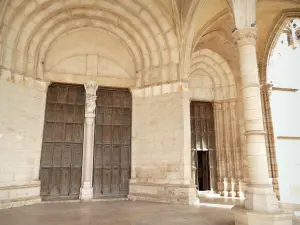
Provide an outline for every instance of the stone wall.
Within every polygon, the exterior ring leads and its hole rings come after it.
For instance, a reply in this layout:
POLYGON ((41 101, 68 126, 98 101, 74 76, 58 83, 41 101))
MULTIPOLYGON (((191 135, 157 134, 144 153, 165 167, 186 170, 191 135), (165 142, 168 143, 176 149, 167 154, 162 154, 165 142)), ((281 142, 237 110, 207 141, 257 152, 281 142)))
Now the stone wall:
MULTIPOLYGON (((196 188, 191 186, 191 161, 190 138, 189 103, 188 92, 182 92, 180 91, 156 95, 153 91, 153 95, 140 97, 133 92, 133 101, 132 148, 132 174, 130 188, 130 198, 163 202, 172 202, 193 203, 196 192, 196 188)), ((157 87, 163 89, 165 87, 157 87)))
POLYGON ((38 179, 39 166, 42 140, 44 115, 46 93, 27 88, 22 85, 16 84, 2 80, 0 80, 0 175, 0 208, 4 208, 32 203, 33 202, 39 202, 40 186, 38 179))

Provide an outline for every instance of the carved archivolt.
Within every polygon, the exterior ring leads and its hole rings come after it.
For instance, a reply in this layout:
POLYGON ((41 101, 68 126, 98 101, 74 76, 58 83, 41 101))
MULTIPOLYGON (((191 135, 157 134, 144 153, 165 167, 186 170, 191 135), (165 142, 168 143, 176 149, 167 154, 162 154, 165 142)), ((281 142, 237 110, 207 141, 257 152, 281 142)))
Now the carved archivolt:
POLYGON ((236 86, 235 79, 227 62, 218 54, 208 49, 204 49, 199 51, 194 52, 192 58, 192 65, 190 71, 190 78, 189 76, 190 84, 190 89, 193 97, 197 98, 198 94, 204 96, 210 95, 206 100, 215 100, 236 99, 236 86), (208 85, 207 81, 204 81, 208 79, 203 78, 206 77, 211 81, 211 85, 208 85), (197 82, 195 79, 193 79, 199 77, 197 82))
POLYGON ((0 55, 0 64, 2 68, 13 73, 27 77, 33 77, 39 79, 43 79, 44 61, 50 46, 56 39, 76 29, 91 28, 101 30, 117 37, 127 48, 133 60, 135 69, 133 75, 137 81, 138 86, 148 85, 170 80, 177 80, 179 76, 178 73, 179 53, 178 40, 174 29, 174 25, 164 7, 155 1, 150 2, 138 0, 132 0, 124 1, 118 0, 112 1, 108 0, 64 1, 57 1, 53 0, 47 1, 24 0, 22 1, 2 1, 1 6, 4 10, 0 12, 3 18, 3 22, 1 32, 1 39, 2 51, 0 55))

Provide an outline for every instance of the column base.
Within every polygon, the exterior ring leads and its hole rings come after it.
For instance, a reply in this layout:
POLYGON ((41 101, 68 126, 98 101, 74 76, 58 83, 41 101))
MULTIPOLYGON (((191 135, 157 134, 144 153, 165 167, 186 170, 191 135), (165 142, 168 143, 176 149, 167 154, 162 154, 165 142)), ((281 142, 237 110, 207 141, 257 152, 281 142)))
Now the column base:
POLYGON ((247 186, 247 189, 245 201, 245 207, 248 209, 261 212, 266 212, 271 213, 276 212, 278 211, 279 205, 276 195, 273 191, 272 185, 255 185, 251 184, 247 186))
POLYGON ((87 184, 86 182, 83 186, 83 187, 80 188, 80 200, 85 201, 91 201, 93 198, 93 187, 91 187, 89 183, 87 184))
POLYGON ((281 212, 279 211, 275 213, 270 213, 258 212, 251 210, 246 209, 244 206, 234 206, 232 209, 235 221, 235 225, 292 225, 293 223, 293 213, 291 212, 281 212))

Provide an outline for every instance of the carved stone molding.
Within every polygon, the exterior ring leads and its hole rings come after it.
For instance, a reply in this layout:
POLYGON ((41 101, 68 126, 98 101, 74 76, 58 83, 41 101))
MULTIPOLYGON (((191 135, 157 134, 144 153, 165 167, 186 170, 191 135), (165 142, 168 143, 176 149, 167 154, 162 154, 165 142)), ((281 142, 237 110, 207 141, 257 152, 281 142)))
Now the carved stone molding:
POLYGON ((175 93, 186 92, 189 90, 188 85, 189 84, 185 81, 178 81, 176 82, 168 83, 157 85, 155 85, 143 88, 134 88, 130 89, 131 92, 133 97, 142 98, 146 97, 161 96, 161 95, 175 93))
POLYGON ((257 35, 257 28, 251 27, 247 28, 245 28, 236 30, 233 34, 233 36, 235 40, 236 43, 241 46, 246 45, 256 45, 257 35))
POLYGON ((93 113, 95 112, 96 104, 96 100, 97 98, 96 93, 98 86, 96 82, 92 81, 88 81, 84 86, 85 86, 86 94, 86 113, 93 113))
POLYGON ((0 80, 2 80, 13 83, 19 85, 21 85, 27 88, 43 92, 46 92, 48 88, 48 87, 51 83, 51 81, 47 80, 41 80, 36 78, 30 77, 25 76, 21 74, 13 72, 10 70, 4 68, 0 68, 0 80))

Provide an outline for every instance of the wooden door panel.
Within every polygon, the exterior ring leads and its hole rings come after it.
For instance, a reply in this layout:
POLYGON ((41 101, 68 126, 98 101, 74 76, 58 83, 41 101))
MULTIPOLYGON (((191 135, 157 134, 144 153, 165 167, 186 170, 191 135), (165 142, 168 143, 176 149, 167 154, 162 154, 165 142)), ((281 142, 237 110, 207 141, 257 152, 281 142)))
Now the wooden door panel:
POLYGON ((54 130, 54 123, 47 123, 44 125, 44 129, 43 140, 45 142, 52 142, 53 138, 54 130))
POLYGON ((103 126, 103 143, 106 144, 111 144, 112 138, 112 127, 110 126, 105 125, 107 126, 103 126))
POLYGON ((110 169, 111 165, 111 146, 103 146, 103 155, 102 153, 103 159, 103 168, 110 169))
POLYGON ((123 146, 121 150, 121 158, 120 162, 121 164, 121 168, 126 170, 129 169, 130 165, 130 148, 126 146, 123 146))
POLYGON ((76 87, 69 87, 67 98, 67 103, 75 105, 74 104, 76 103, 77 97, 77 92, 78 92, 76 87))
POLYGON ((71 168, 71 180, 70 191, 70 195, 75 195, 79 196, 81 184, 81 177, 82 171, 81 167, 77 168, 73 168, 75 167, 71 168))
POLYGON ((56 142, 60 142, 64 141, 64 129, 65 131, 64 127, 64 123, 55 123, 54 126, 54 130, 53 141, 56 142))
POLYGON ((119 168, 115 169, 112 169, 111 172, 111 177, 112 175, 111 182, 111 192, 114 193, 119 193, 120 189, 119 191, 120 185, 120 179, 119 175, 120 173, 119 168))
POLYGON ((213 115, 213 109, 211 103, 201 102, 191 102, 191 141, 192 159, 196 168, 196 170, 192 173, 195 174, 196 182, 200 190, 210 190, 210 176, 209 155, 209 151, 215 150, 215 139, 213 115))
POLYGON ((69 123, 66 123, 65 126, 65 141, 70 142, 74 141, 72 140, 73 138, 72 139, 73 131, 73 124, 69 123))
POLYGON ((52 165, 52 156, 53 154, 52 149, 52 145, 54 144, 50 143, 44 143, 42 147, 41 165, 43 167, 51 167, 52 165))
POLYGON ((97 168, 95 168, 93 174, 93 187, 94 195, 101 195, 102 193, 102 171, 104 170, 97 168))
POLYGON ((131 141, 131 127, 129 126, 123 126, 122 135, 122 144, 127 146, 130 145, 131 141))
POLYGON ((121 117, 123 117, 123 113, 121 108, 114 108, 113 111, 113 125, 122 125, 123 118, 121 117))
POLYGON ((74 109, 74 122, 76 123, 80 123, 81 125, 84 121, 85 108, 84 105, 82 106, 75 106, 74 109))
POLYGON ((67 196, 69 193, 71 174, 70 173, 70 168, 63 168, 61 169, 61 173, 60 190, 60 195, 65 196, 67 196))
POLYGON ((78 198, 81 184, 82 157, 84 124, 84 103, 85 99, 84 88, 83 86, 73 85, 54 84, 50 85, 47 93, 47 97, 43 141, 40 169, 41 189, 41 196, 43 200, 70 199, 78 198))
POLYGON ((61 158, 61 166, 64 167, 69 167, 71 166, 72 156, 72 145, 70 144, 66 144, 64 145, 64 149, 61 153, 62 157, 61 158))
POLYGON ((102 144, 103 142, 103 126, 96 125, 95 128, 95 144, 102 144))
POLYGON ((129 168, 127 169, 123 169, 121 170, 120 185, 120 190, 121 192, 126 194, 129 190, 129 178, 128 180, 129 174, 129 168))
POLYGON ((53 147, 53 161, 52 166, 55 167, 61 167, 61 158, 63 146, 63 144, 59 143, 55 143, 53 147))
POLYGON ((41 195, 49 195, 49 191, 50 191, 49 189, 51 177, 51 169, 49 168, 43 168, 43 170, 42 168, 40 172, 41 186, 41 195))
POLYGON ((45 116, 45 120, 49 122, 55 122, 56 120, 56 105, 54 104, 49 103, 46 108, 45 116))
POLYGON ((103 172, 103 181, 102 186, 103 194, 106 195, 104 194, 109 194, 111 190, 110 191, 111 181, 111 169, 103 169, 102 174, 103 172))
POLYGON ((72 141, 77 143, 81 143, 83 142, 84 134, 84 125, 82 124, 74 124, 73 126, 72 141))
POLYGON ((103 157, 102 153, 103 149, 102 151, 102 145, 95 145, 94 150, 94 168, 97 169, 102 168, 102 161, 103 157))
POLYGON ((130 164, 131 126, 131 96, 128 90, 121 89, 99 88, 97 92, 97 99, 95 135, 94 158, 94 173, 93 177, 94 197, 123 196, 127 195, 129 190, 130 164))
POLYGON ((118 169, 120 166, 120 148, 122 147, 118 146, 114 146, 112 150, 111 157, 111 168, 116 169, 118 169))
POLYGON ((73 144, 72 147, 72 168, 81 168, 82 166, 83 148, 82 144, 73 144))
POLYGON ((116 145, 120 145, 122 142, 122 127, 120 126, 114 126, 113 129, 113 144, 116 145))
POLYGON ((60 190, 61 171, 61 168, 53 168, 52 170, 50 188, 50 195, 55 196, 59 196, 60 190))
POLYGON ((68 123, 73 123, 74 121, 74 106, 72 105, 65 105, 65 112, 67 116, 66 115, 66 119, 65 122, 68 123))
POLYGON ((65 121, 66 114, 65 109, 65 105, 63 104, 56 104, 55 114, 56 116, 56 122, 59 122, 64 123, 65 121))
POLYGON ((68 88, 66 88, 62 86, 57 86, 57 103, 66 103, 66 101, 68 93, 68 88))

